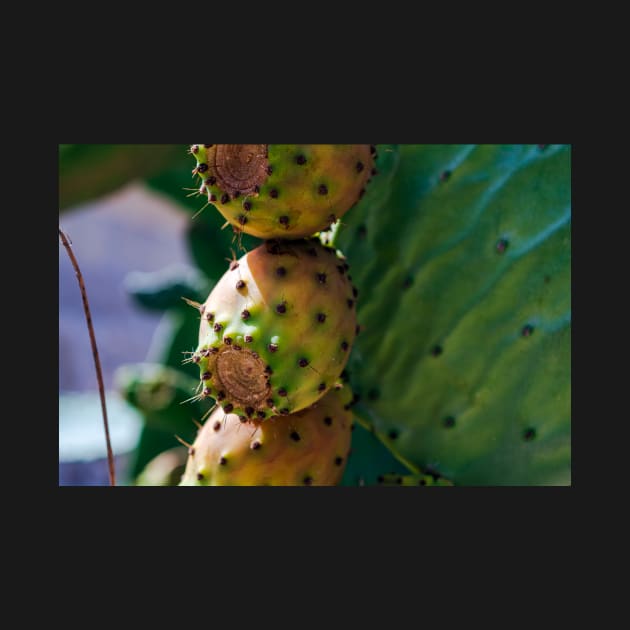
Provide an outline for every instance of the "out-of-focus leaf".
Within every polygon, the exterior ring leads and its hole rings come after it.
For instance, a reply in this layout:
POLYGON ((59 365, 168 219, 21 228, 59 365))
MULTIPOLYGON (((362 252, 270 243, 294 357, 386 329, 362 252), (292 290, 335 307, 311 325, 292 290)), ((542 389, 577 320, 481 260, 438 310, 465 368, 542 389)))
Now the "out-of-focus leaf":
POLYGON ((113 191, 133 180, 146 178, 177 166, 180 162, 185 162, 187 145, 165 144, 72 144, 59 146, 59 207, 61 211, 83 202, 96 198, 113 191))

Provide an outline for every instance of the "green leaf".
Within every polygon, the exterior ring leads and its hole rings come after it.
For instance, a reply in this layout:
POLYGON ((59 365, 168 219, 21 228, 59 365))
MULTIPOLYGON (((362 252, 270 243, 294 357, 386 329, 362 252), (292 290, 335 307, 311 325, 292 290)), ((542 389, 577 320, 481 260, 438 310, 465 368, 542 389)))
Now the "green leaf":
POLYGON ((59 146, 59 207, 61 211, 111 192, 134 180, 142 180, 155 174, 172 168, 181 162, 182 151, 185 155, 186 145, 132 144, 73 144, 59 146))

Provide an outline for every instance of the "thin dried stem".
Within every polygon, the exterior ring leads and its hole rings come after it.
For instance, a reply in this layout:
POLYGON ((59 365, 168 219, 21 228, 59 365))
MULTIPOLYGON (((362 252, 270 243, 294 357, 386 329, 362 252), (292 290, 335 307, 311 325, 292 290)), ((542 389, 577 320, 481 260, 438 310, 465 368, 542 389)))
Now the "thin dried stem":
POLYGON ((59 235, 74 268, 78 281, 81 293, 86 320, 89 333, 99 389, 105 433, 109 468, 109 477, 111 487, 116 485, 115 478, 114 457, 111 445, 108 423, 103 381, 101 367, 89 306, 87 295, 83 278, 77 261, 74 255, 68 238, 61 228, 59 228, 59 235))

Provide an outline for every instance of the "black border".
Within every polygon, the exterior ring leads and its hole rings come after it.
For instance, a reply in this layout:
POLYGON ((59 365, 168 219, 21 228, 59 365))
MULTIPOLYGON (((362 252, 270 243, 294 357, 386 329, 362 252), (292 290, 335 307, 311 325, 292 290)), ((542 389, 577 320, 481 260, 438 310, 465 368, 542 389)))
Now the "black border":
MULTIPOLYGON (((58 487, 56 447, 59 429, 45 411, 48 387, 52 398, 56 381, 46 379, 33 421, 51 434, 40 441, 45 471, 43 487, 57 487, 55 512, 60 515, 60 533, 72 548, 80 547, 82 538, 93 547, 110 538, 129 545, 129 552, 153 542, 162 552, 172 544, 173 556, 196 548, 211 535, 213 564, 222 550, 232 565, 235 546, 244 550, 240 537, 248 541, 259 531, 287 542, 283 549, 294 555, 309 531, 326 541, 339 540, 338 554, 344 559, 344 545, 368 553, 384 546, 388 553, 416 549, 427 548, 428 555, 464 534, 469 544, 495 546, 494 535, 521 549, 535 541, 559 539, 567 532, 557 524, 573 517, 568 495, 574 488, 500 487, 435 489, 413 498, 407 488, 293 488, 262 490, 257 488, 217 489, 205 498, 195 491, 177 489, 58 487), (189 541, 181 552, 182 540, 189 541)), ((394 95, 387 89, 388 107, 379 93, 367 102, 378 107, 360 107, 356 98, 344 102, 343 96, 327 93, 327 97, 342 103, 337 112, 330 100, 324 109, 302 108, 294 96, 287 99, 294 120, 265 114, 280 98, 243 116, 229 97, 212 95, 202 116, 195 113, 201 107, 200 90, 190 86, 191 98, 151 110, 156 98, 132 102, 123 119, 107 114, 107 102, 101 102, 101 111, 83 111, 83 119, 71 108, 60 124, 57 142, 44 144, 38 159, 46 163, 38 176, 38 202, 54 203, 58 196, 58 142, 181 142, 181 137, 195 138, 210 131, 216 142, 290 141, 345 142, 459 143, 472 140, 488 143, 526 143, 543 138, 566 142, 572 138, 564 105, 549 102, 534 85, 517 110, 503 99, 487 107, 473 107, 462 97, 445 106, 431 105, 427 92, 417 98, 412 90, 394 95)), ((49 236, 55 226, 34 230, 25 225, 21 231, 36 239, 40 260, 48 260, 49 236)), ((40 280, 44 293, 59 282, 47 278, 48 264, 40 280)), ((242 98, 250 108, 256 104, 255 98, 244 88, 242 98)), ((32 311, 31 330, 41 330, 41 319, 32 311)), ((572 466, 572 486, 576 484, 575 466, 572 466)), ((572 180, 575 153, 572 145, 572 180)), ((52 207, 45 216, 54 217, 52 207)))

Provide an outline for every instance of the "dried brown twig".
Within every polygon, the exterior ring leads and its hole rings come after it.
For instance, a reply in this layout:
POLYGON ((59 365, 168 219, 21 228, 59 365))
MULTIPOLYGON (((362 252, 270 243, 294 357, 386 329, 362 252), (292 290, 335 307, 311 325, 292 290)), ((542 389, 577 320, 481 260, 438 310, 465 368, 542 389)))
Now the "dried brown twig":
POLYGON ((99 389, 106 440, 109 469, 110 486, 116 486, 115 478, 114 459, 110 438, 106 407, 103 381, 101 367, 89 306, 87 295, 82 275, 75 257, 71 248, 69 239, 60 227, 59 230, 59 235, 73 266, 79 283, 87 325, 89 333, 99 389))

